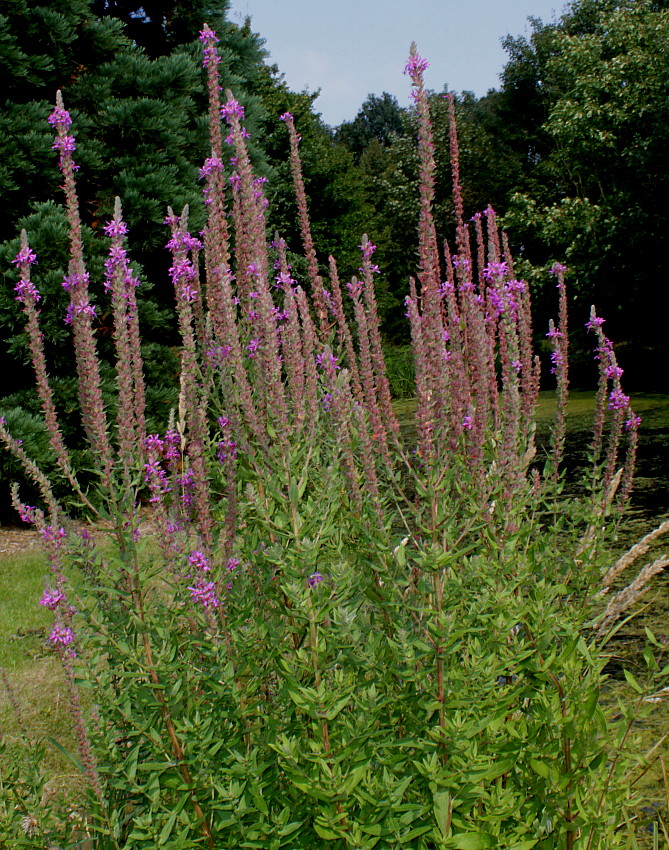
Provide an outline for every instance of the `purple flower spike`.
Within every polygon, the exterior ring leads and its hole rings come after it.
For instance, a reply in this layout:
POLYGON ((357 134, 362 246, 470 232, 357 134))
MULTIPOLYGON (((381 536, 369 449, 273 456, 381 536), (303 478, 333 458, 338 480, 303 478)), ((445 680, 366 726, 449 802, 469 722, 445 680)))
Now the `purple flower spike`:
POLYGON ((41 300, 41 296, 35 284, 28 280, 22 280, 15 286, 16 300, 23 304, 27 304, 29 303, 36 304, 41 300))
POLYGON ((630 400, 629 396, 625 395, 620 389, 615 389, 610 393, 608 406, 610 410, 626 410, 629 406, 630 400))
POLYGON ((205 29, 199 32, 199 39, 202 44, 208 44, 206 43, 216 44, 219 40, 215 32, 206 25, 205 29))
POLYGON ((12 261, 12 263, 18 266, 25 264, 31 265, 37 262, 36 254, 30 249, 28 245, 24 245, 12 261))
POLYGON ((66 647, 73 643, 74 639, 74 635, 72 629, 68 627, 59 624, 55 624, 50 632, 49 637, 50 642, 56 646, 66 647))
POLYGON ((606 320, 602 318, 595 315, 593 315, 589 321, 585 325, 588 330, 591 331, 601 327, 606 320))
POLYGON ((314 588, 323 581, 323 575, 319 572, 314 572, 307 580, 308 585, 312 588, 314 588))
POLYGON ((215 608, 219 606, 220 602, 216 594, 215 582, 206 582, 201 579, 199 579, 194 586, 187 587, 191 592, 191 598, 200 604, 205 608, 215 608))
POLYGON ((193 551, 188 558, 190 565, 203 572, 208 572, 211 568, 207 557, 200 551, 193 551))
POLYGON ((42 606, 48 608, 52 611, 56 609, 64 598, 64 594, 59 590, 54 590, 50 591, 45 591, 39 603, 42 606))
POLYGON ((412 77, 412 79, 416 76, 424 73, 424 72, 429 66, 429 62, 416 53, 417 54, 411 56, 405 65, 404 74, 412 77))
POLYGON ((61 126, 65 128, 69 127, 72 122, 71 116, 67 110, 61 107, 57 106, 49 117, 47 122, 50 124, 57 127, 61 126))
POLYGON ((233 118, 244 119, 244 108, 234 97, 221 107, 221 117, 227 120, 233 118))

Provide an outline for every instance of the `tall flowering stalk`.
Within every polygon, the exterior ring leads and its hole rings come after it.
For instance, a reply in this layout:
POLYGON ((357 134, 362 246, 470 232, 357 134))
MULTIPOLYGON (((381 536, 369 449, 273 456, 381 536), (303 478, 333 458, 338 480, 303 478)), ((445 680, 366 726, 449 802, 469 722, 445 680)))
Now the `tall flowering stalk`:
POLYGON ((59 467, 70 484, 89 510, 98 513, 82 491, 72 469, 69 453, 64 442, 50 385, 48 379, 42 334, 39 323, 40 312, 37 305, 41 299, 39 291, 31 278, 30 268, 37 260, 36 256, 29 247, 26 230, 21 231, 21 248, 13 262, 20 270, 20 282, 15 286, 16 298, 21 304, 27 320, 26 327, 32 363, 36 378, 37 389, 49 435, 49 439, 59 467))
POLYGON ((362 265, 359 270, 362 275, 363 290, 368 321, 368 329, 374 375, 380 411, 384 421, 384 426, 396 439, 399 433, 399 424, 392 408, 391 396, 382 344, 375 292, 373 275, 379 273, 379 267, 371 261, 376 248, 364 233, 360 247, 362 254, 362 265))
POLYGON ((139 333, 137 323, 137 310, 135 290, 139 283, 131 271, 123 243, 127 233, 127 226, 122 219, 120 198, 116 198, 113 219, 105 227, 105 233, 111 240, 109 255, 105 263, 105 287, 111 295, 114 319, 114 338, 116 349, 118 402, 117 431, 120 456, 127 479, 135 464, 138 449, 142 447, 145 434, 144 412, 145 404, 141 357, 139 351, 139 333))
POLYGON ((93 328, 93 320, 96 314, 94 306, 90 302, 88 287, 89 277, 84 265, 82 235, 74 175, 77 168, 73 160, 73 153, 76 149, 75 138, 68 133, 72 122, 69 112, 65 110, 61 94, 58 90, 55 109, 49 118, 49 123, 56 128, 57 133, 53 146, 60 154, 59 166, 63 176, 70 243, 70 259, 68 273, 62 285, 71 297, 65 321, 72 325, 78 375, 79 394, 84 428, 91 449, 100 457, 105 485, 110 487, 113 462, 111 447, 108 436, 106 416, 102 392, 100 371, 93 328))
POLYGON ((58 654, 65 676, 70 707, 78 750, 87 780, 104 813, 106 809, 102 783, 96 759, 86 725, 79 690, 76 683, 74 665, 76 654, 76 643, 74 627, 75 610, 68 599, 67 582, 63 571, 62 551, 67 535, 65 528, 58 524, 57 516, 52 513, 48 524, 41 510, 24 504, 19 500, 18 489, 14 484, 11 492, 13 505, 24 521, 35 525, 40 534, 43 546, 46 551, 52 581, 43 594, 39 604, 54 613, 54 621, 49 633, 49 642, 58 654))
POLYGON ((204 202, 208 209, 207 225, 203 234, 206 258, 207 276, 207 300, 215 337, 220 342, 224 334, 220 321, 222 296, 221 279, 228 272, 230 257, 228 228, 225 204, 225 176, 223 162, 219 68, 220 59, 216 45, 219 40, 216 34, 205 24, 200 34, 200 41, 203 46, 203 64, 206 70, 209 96, 209 127, 211 151, 200 172, 200 177, 205 181, 204 202))
MULTIPOLYGON (((428 406, 418 414, 419 429, 428 427, 441 433, 445 424, 444 414, 450 407, 443 366, 444 354, 444 328, 441 309, 439 252, 433 213, 436 168, 432 130, 427 93, 425 89, 423 75, 429 63, 419 55, 414 42, 404 71, 412 80, 412 97, 416 106, 418 122, 419 186, 420 211, 418 226, 419 279, 420 283, 421 349, 416 351, 416 372, 424 372, 429 391, 418 404, 428 406)), ((423 441, 426 445, 430 442, 425 434, 423 441)))
POLYGON ((344 311, 341 287, 335 257, 329 256, 329 274, 332 304, 332 310, 337 322, 337 328, 340 347, 345 350, 347 359, 347 366, 350 373, 354 395, 358 402, 362 403, 363 397, 362 386, 351 332, 344 311))
POLYGON ((172 236, 168 243, 173 255, 173 263, 170 270, 174 287, 180 330, 183 342, 181 377, 181 397, 188 429, 187 440, 187 449, 191 467, 195 506, 199 532, 206 550, 210 552, 213 544, 209 481, 206 453, 209 439, 207 416, 208 399, 205 382, 200 378, 192 305, 198 296, 196 286, 197 270, 189 253, 200 247, 200 241, 191 236, 187 229, 188 211, 186 206, 180 218, 171 213, 167 218, 171 228, 172 236))
POLYGON ((552 344, 552 352, 551 357, 552 367, 551 371, 556 375, 557 387, 557 400, 556 417, 552 440, 552 460, 556 474, 563 455, 565 434, 569 383, 568 376, 568 346, 567 301, 564 275, 566 268, 557 262, 552 268, 550 273, 557 278, 557 286, 559 293, 559 324, 556 328, 551 319, 548 336, 552 344))
POLYGON ((298 215, 304 250, 308 265, 308 272, 321 335, 327 333, 327 306, 322 279, 319 273, 317 259, 309 221, 308 206, 299 151, 299 145, 301 138, 295 128, 293 115, 289 112, 285 112, 281 117, 288 129, 290 141, 290 163, 298 209, 298 215))
POLYGON ((269 264, 267 246, 265 213, 267 202, 262 187, 264 180, 254 178, 245 140, 248 135, 241 124, 244 113, 243 107, 234 98, 231 92, 227 92, 228 101, 222 108, 222 112, 230 128, 230 138, 235 149, 236 173, 239 179, 237 191, 240 202, 240 221, 247 244, 244 259, 250 258, 245 268, 237 268, 238 283, 253 335, 247 348, 251 356, 257 355, 261 367, 256 373, 258 382, 263 386, 260 395, 261 404, 267 401, 263 413, 274 419, 279 442, 283 440, 288 426, 288 414, 283 386, 277 323, 269 286, 269 264))
POLYGON ((289 391, 295 432, 299 432, 303 426, 306 413, 304 404, 305 388, 305 363, 302 350, 299 311, 294 289, 296 282, 291 276, 286 256, 286 246, 284 240, 277 238, 274 242, 278 257, 278 269, 277 284, 283 292, 283 311, 285 322, 281 329, 281 354, 289 391))
POLYGON ((596 356, 599 368, 599 381, 595 404, 595 419, 593 441, 593 459, 595 466, 595 478, 598 478, 598 461, 603 445, 607 410, 610 415, 610 425, 603 466, 602 491, 607 494, 616 480, 616 469, 619 463, 620 444, 624 431, 628 432, 628 448, 622 471, 623 484, 620 493, 621 504, 629 495, 631 490, 638 438, 638 427, 640 420, 633 411, 629 397, 623 392, 621 382, 623 370, 618 364, 612 343, 603 330, 604 319, 596 315, 596 309, 592 306, 591 315, 586 327, 596 335, 598 341, 596 356))

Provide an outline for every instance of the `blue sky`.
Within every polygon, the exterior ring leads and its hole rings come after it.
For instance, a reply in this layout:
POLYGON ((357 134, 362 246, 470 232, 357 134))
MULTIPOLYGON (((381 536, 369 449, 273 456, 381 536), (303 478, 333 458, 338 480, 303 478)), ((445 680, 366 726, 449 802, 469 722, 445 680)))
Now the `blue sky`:
POLYGON ((369 92, 379 95, 385 90, 395 95, 402 106, 408 104, 409 80, 402 73, 411 41, 416 40, 419 53, 431 62, 426 75, 427 86, 436 90, 471 90, 479 97, 498 84, 498 76, 507 58, 500 41, 506 34, 521 35, 529 32, 528 15, 550 21, 564 9, 561 0, 412 0, 243 0, 231 0, 229 19, 240 23, 247 14, 251 16, 254 30, 265 38, 270 62, 278 64, 292 90, 322 90, 315 106, 327 123, 334 125, 353 118, 369 92))

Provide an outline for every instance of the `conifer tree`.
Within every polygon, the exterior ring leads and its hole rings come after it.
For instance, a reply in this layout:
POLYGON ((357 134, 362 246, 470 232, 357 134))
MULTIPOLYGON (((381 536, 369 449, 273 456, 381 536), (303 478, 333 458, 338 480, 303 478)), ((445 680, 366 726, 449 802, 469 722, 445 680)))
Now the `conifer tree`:
MULTIPOLYGON (((0 0, 0 73, 4 87, 0 100, 0 241, 0 318, 5 360, 10 366, 0 380, 0 397, 20 392, 2 404, 19 403, 36 411, 36 402, 23 390, 31 385, 21 319, 13 299, 14 268, 9 263, 16 253, 20 229, 24 226, 39 257, 39 281, 43 296, 42 322, 57 381, 61 374, 66 385, 70 348, 63 318, 67 299, 59 283, 67 266, 67 239, 52 128, 46 123, 59 88, 76 127, 79 196, 93 292, 101 277, 105 239, 93 239, 112 214, 115 195, 122 197, 125 218, 130 227, 129 250, 143 284, 139 296, 145 344, 156 351, 146 361, 157 365, 151 381, 154 391, 153 412, 168 414, 171 374, 177 371, 169 347, 176 339, 172 325, 172 295, 165 283, 167 265, 165 218, 167 207, 191 206, 191 225, 196 232, 205 220, 197 171, 208 154, 205 87, 198 33, 206 13, 222 42, 222 84, 233 89, 246 108, 251 132, 263 107, 251 93, 255 77, 264 69, 261 39, 225 20, 226 2, 144 4, 145 13, 163 6, 161 49, 150 43, 155 28, 148 19, 131 28, 132 12, 128 4, 108 4, 105 10, 91 0, 0 0)), ((108 316, 98 309, 98 341, 111 349, 108 316)))

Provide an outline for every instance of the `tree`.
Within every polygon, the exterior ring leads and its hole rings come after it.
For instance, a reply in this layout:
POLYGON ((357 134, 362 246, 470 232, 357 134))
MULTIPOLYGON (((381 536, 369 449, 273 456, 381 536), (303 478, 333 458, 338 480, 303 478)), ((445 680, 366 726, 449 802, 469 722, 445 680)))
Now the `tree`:
MULTIPOLYGON (((664 346, 664 313, 669 304, 663 288, 658 282, 664 279, 663 258, 669 248, 669 216, 665 202, 669 181, 665 164, 669 130, 669 103, 666 96, 669 85, 669 10, 666 3, 652 0, 581 0, 572 4, 558 23, 544 25, 534 21, 531 39, 507 41, 512 56, 505 70, 503 91, 512 98, 524 80, 526 100, 534 110, 532 137, 541 140, 534 163, 529 163, 531 178, 510 200, 506 222, 528 258, 540 265, 563 256, 575 272, 577 292, 583 313, 593 301, 611 318, 611 335, 628 342, 627 364, 651 347, 664 346), (655 309, 648 311, 649 298, 655 309)), ((649 358, 638 362, 636 376, 660 377, 649 358)))
POLYGON ((336 130, 335 138, 349 149, 358 160, 374 138, 382 145, 386 146, 390 144, 394 136, 401 133, 403 129, 402 111, 395 97, 385 91, 380 97, 370 93, 353 121, 342 123, 336 130))
MULTIPOLYGON (((169 261, 164 245, 167 239, 164 221, 168 204, 179 211, 187 202, 191 208, 191 225, 197 233, 205 219, 197 172, 208 152, 205 87, 196 18, 205 14, 220 29, 222 85, 233 88, 247 108, 248 124, 253 132, 263 107, 251 92, 254 76, 262 73, 264 55, 261 40, 246 28, 239 28, 224 19, 227 3, 171 4, 165 47, 151 56, 139 42, 147 39, 139 29, 136 43, 125 34, 126 21, 115 18, 111 8, 98 17, 92 0, 43 0, 39 2, 0 0, 0 71, 4 85, 0 115, 0 190, 4 196, 0 219, 0 269, 0 325, 3 331, 3 356, 12 366, 4 372, 0 396, 16 392, 31 384, 20 315, 12 296, 16 273, 9 263, 18 250, 18 230, 25 226, 39 256, 39 286, 43 288, 42 319, 56 369, 65 373, 70 349, 62 327, 66 298, 59 284, 67 265, 57 159, 52 149, 52 129, 47 122, 58 89, 62 89, 77 141, 76 162, 80 165, 78 191, 88 246, 92 280, 99 285, 106 240, 89 238, 111 217, 115 195, 122 197, 125 218, 130 227, 129 248, 143 282, 140 297, 146 344, 160 349, 162 354, 147 361, 164 364, 176 339, 171 319, 173 295, 164 284, 169 261)), ((169 407, 161 402, 175 367, 158 369, 155 412, 165 416, 169 407)), ((102 310, 98 337, 103 348, 109 342, 102 310)), ((25 405, 35 404, 23 393, 19 400, 25 405)), ((123 11, 132 20, 132 11, 126 3, 123 11)), ((151 21, 141 21, 139 25, 151 28, 151 21)))

